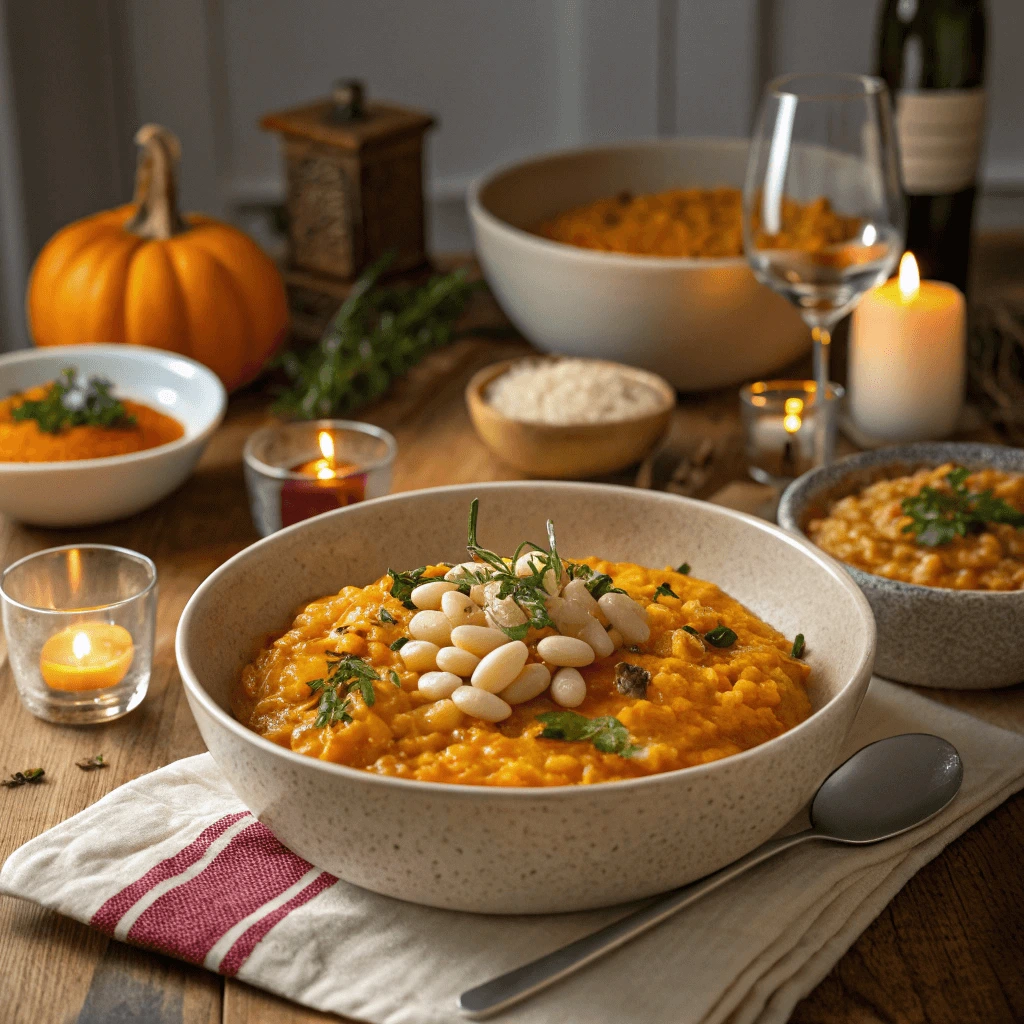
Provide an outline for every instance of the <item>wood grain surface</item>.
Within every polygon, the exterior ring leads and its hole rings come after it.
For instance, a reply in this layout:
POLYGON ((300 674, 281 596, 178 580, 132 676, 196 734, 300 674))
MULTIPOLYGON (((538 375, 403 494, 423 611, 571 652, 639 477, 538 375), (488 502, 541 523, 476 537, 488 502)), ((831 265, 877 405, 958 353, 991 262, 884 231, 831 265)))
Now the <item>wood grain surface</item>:
MULTIPOLYGON (((68 542, 98 541, 132 547, 155 559, 160 581, 157 643, 150 694, 139 708, 121 721, 93 727, 58 727, 36 720, 19 703, 0 639, 0 775, 42 765, 47 773, 45 784, 0 792, 0 857, 134 777, 204 749, 181 690, 173 655, 173 635, 180 612, 196 586, 225 559, 256 539, 249 515, 239 455, 246 436, 268 418, 268 398, 256 389, 233 397, 226 422, 217 433, 192 479, 156 507, 127 521, 75 532, 28 529, 0 518, 0 568, 32 551, 68 542), (111 767, 87 773, 75 768, 75 760, 102 752, 111 767)), ((893 1022, 1008 1024, 1024 1020, 1024 873, 1024 796, 1018 796, 979 823, 916 876, 793 1015, 800 1024, 861 1024, 893 1022)), ((308 1011, 236 981, 116 943, 79 924, 11 898, 0 897, 0 1023, 5 1024, 307 1024, 338 1019, 308 1011)), ((359 415, 394 432, 400 446, 393 489, 518 477, 489 454, 472 432, 461 394, 471 374, 489 362, 527 351, 523 341, 470 336, 429 357, 376 406, 359 415)), ((753 511, 764 504, 765 492, 745 481, 734 389, 680 402, 672 428, 673 457, 665 466, 653 460, 642 470, 648 483, 675 476, 674 489, 753 511)), ((1000 721, 1011 707, 1024 732, 1024 689, 997 694, 951 695, 942 698, 1000 721)), ((481 298, 469 323, 502 324, 486 298, 481 298)), ((634 472, 615 479, 633 483, 634 472)))

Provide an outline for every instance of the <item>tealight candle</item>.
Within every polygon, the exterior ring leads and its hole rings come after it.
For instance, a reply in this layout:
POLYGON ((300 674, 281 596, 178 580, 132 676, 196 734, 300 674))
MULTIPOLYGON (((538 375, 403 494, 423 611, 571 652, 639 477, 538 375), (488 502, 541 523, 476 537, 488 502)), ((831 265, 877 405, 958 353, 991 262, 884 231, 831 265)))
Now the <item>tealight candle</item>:
POLYGON ((321 453, 321 458, 306 461, 292 467, 292 473, 308 476, 308 480, 288 480, 283 484, 281 492, 281 514, 282 526, 288 526, 320 513, 364 500, 366 476, 356 464, 336 461, 334 439, 328 431, 322 429, 316 437, 321 453))
POLYGON ((966 311, 964 295, 953 285, 935 281, 920 281, 918 267, 912 253, 906 252, 902 258, 898 276, 866 294, 852 316, 849 351, 849 417, 854 430, 867 444, 939 439, 953 432, 964 403, 966 367, 966 311))
POLYGON ((102 622, 83 622, 67 627, 52 635, 43 645, 40 655, 40 671, 46 684, 54 690, 77 691, 104 689, 119 684, 127 674, 134 656, 134 644, 131 634, 123 626, 102 622))

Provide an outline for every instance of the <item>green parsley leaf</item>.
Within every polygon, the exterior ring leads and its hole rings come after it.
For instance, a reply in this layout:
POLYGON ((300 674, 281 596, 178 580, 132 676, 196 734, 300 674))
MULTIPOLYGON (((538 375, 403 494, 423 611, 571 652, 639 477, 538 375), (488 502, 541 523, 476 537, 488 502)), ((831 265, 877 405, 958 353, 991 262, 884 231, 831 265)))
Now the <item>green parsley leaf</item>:
POLYGON ((726 626, 720 624, 717 627, 705 634, 704 639, 712 645, 718 648, 727 648, 733 645, 738 639, 737 635, 733 630, 726 626))
POLYGON ((660 584, 655 591, 653 596, 655 601, 661 596, 667 596, 678 599, 678 597, 667 583, 660 584))
POLYGON ((677 567, 676 572, 684 575, 688 575, 690 573, 691 569, 690 565, 685 562, 677 567))
POLYGON ((410 642, 409 637, 398 637, 390 646, 389 644, 391 650, 396 652, 401 650, 404 645, 410 642))
POLYGON ((419 585, 426 570, 426 565, 408 572, 397 572, 389 568, 386 573, 392 578, 391 596, 402 603, 407 609, 416 609, 410 598, 412 591, 419 585))
POLYGON ((805 639, 803 633, 796 635, 791 652, 791 657, 798 659, 801 658, 805 648, 805 639))
POLYGON ((395 624, 396 620, 383 604, 379 611, 379 619, 382 624, 395 624))
POLYGON ((617 718, 606 716, 591 719, 572 711, 560 711, 540 714, 536 717, 544 726, 538 738, 572 741, 591 741, 596 749, 604 753, 613 753, 626 758, 641 748, 630 743, 628 730, 617 718))
POLYGON ((35 420, 42 432, 56 434, 75 426, 96 426, 104 428, 124 428, 136 425, 136 418, 130 415, 121 401, 112 396, 112 381, 96 376, 83 380, 74 366, 61 370, 60 379, 53 382, 41 400, 24 400, 12 408, 11 415, 15 421, 35 420))

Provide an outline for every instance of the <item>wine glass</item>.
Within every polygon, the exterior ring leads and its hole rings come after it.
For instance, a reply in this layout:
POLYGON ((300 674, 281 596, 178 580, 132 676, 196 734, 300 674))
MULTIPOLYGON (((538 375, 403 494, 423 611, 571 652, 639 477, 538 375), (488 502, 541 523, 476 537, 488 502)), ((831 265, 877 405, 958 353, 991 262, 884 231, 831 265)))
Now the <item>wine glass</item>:
MULTIPOLYGON (((789 74, 773 80, 765 89, 749 154, 743 201, 743 227, 745 254, 757 279, 785 297, 797 307, 813 333, 816 392, 825 407, 829 396, 829 348, 834 325, 854 308, 864 293, 889 278, 902 253, 905 235, 905 204, 900 182, 896 145, 888 91, 882 79, 854 74, 789 74)), ((827 416, 818 416, 815 434, 815 463, 829 461, 827 416)))

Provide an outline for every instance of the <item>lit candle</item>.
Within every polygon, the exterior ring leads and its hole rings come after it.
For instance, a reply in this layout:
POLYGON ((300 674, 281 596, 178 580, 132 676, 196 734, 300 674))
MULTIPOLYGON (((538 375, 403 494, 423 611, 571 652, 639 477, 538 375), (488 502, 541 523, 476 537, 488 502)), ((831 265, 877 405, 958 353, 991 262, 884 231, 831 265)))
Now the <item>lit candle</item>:
POLYGON ((85 622, 72 625, 51 636, 43 645, 40 657, 40 669, 43 679, 50 688, 65 691, 97 690, 115 686, 124 679, 132 663, 134 652, 133 638, 127 630, 118 625, 101 622, 85 622))
POLYGON ((322 457, 301 463, 293 467, 292 472, 308 476, 309 480, 287 480, 281 489, 281 526, 288 526, 315 515, 363 500, 365 496, 366 473, 358 473, 358 465, 336 462, 334 439, 328 431, 319 431, 317 439, 322 457))
POLYGON ((902 257, 898 277, 865 294, 854 313, 851 326, 849 357, 849 413, 853 426, 869 442, 894 442, 939 439, 953 432, 963 405, 966 369, 966 315, 964 295, 953 285, 935 281, 920 281, 917 263, 911 252, 902 257))

